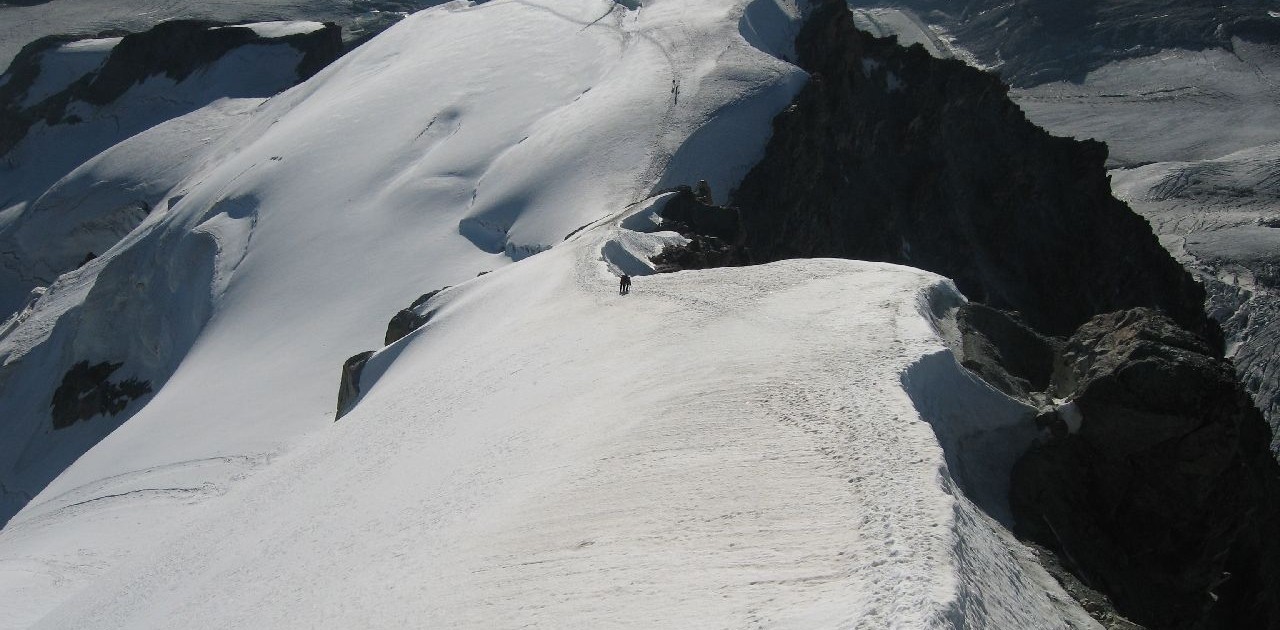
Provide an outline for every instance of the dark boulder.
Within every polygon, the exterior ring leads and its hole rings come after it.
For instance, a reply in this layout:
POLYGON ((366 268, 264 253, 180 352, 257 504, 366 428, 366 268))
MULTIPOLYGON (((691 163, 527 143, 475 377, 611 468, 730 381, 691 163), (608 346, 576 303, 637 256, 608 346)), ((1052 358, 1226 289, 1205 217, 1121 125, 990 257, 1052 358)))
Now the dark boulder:
POLYGON ((789 108, 776 118, 765 155, 731 197, 741 211, 747 249, 760 262, 797 257, 841 257, 907 264, 949 276, 969 299, 1003 310, 1019 312, 1027 324, 1045 334, 1066 336, 1094 315, 1137 306, 1157 306, 1181 325, 1219 344, 1220 333, 1203 312, 1204 290, 1161 247, 1146 221, 1112 196, 1104 164, 1107 151, 1102 143, 1054 137, 1028 121, 998 78, 957 61, 931 58, 922 47, 900 48, 892 38, 877 38, 856 29, 844 2, 826 2, 815 8, 796 41, 799 63, 812 77, 789 108))
POLYGON ((51 403, 52 426, 55 430, 66 428, 82 420, 87 420, 98 415, 118 415, 134 400, 152 392, 151 383, 131 377, 114 383, 109 377, 121 367, 122 363, 103 362, 92 365, 87 361, 80 361, 72 366, 65 374, 60 385, 54 392, 51 403))
POLYGON ((375 351, 365 351, 348 358, 343 364, 340 382, 335 420, 339 420, 353 408, 360 395, 360 377, 364 367, 375 351))
POLYGON ((384 346, 391 344, 424 325, 429 321, 433 313, 429 311, 425 313, 419 313, 418 309, 423 306, 432 298, 449 287, 444 287, 422 295, 407 308, 401 310, 395 314, 389 322, 384 338, 384 346))
POLYGON ((1109 594, 1119 610, 1139 623, 1158 628, 1278 628, 1280 621, 1280 468, 1268 452, 1269 429, 1239 383, 1229 362, 1216 357, 1211 346, 1152 309, 1133 309, 1092 318, 1067 342, 1053 383, 1056 397, 1071 397, 1082 418, 1076 430, 1063 432, 1030 450, 1014 467, 1010 500, 1020 533, 1056 551, 1071 570, 1090 586, 1109 594))

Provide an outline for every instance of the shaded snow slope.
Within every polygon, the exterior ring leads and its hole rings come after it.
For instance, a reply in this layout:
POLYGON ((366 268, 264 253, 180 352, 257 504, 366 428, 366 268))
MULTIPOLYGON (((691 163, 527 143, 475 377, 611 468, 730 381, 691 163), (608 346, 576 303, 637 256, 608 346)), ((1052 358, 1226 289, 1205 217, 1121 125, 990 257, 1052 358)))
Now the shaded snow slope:
MULTIPOLYGON (((960 494, 932 429, 912 403, 907 387, 1008 420, 1022 410, 958 368, 932 327, 933 312, 961 300, 947 280, 895 265, 819 259, 636 278, 631 296, 619 296, 603 252, 626 233, 608 224, 589 229, 556 248, 439 294, 431 322, 372 357, 362 382, 367 392, 351 412, 264 471, 212 502, 173 538, 103 576, 36 624, 35 628, 268 627, 752 627, 1061 628, 1094 626, 1027 555, 960 494), (915 385, 903 386, 904 374, 923 361, 934 365, 914 372, 915 385)), ((62 525, 64 537, 113 513, 106 504, 62 525)), ((0 536, 0 547, 40 525, 27 511, 0 536)), ((150 508, 148 497, 122 497, 113 509, 150 508)))
POLYGON ((477 6, 454 3, 415 14, 293 89, 244 110, 204 110, 134 137, 85 165, 54 188, 73 197, 108 176, 117 190, 136 182, 159 199, 146 219, 97 260, 59 277, 41 298, 0 329, 0 472, 6 517, 35 497, 20 519, 24 532, 0 560, 13 588, 47 581, 39 607, 52 605, 131 552, 133 539, 151 536, 181 519, 177 507, 217 495, 303 434, 331 423, 339 369, 349 355, 379 345, 389 317, 426 290, 453 285, 560 243, 567 234, 665 186, 705 179, 725 192, 762 153, 771 120, 803 82, 803 73, 777 58, 788 52, 797 11, 786 3, 654 1, 635 11, 601 0, 545 3, 498 0, 477 6), (149 380, 156 391, 115 418, 98 416, 54 432, 48 402, 68 368, 79 361, 124 363, 116 376, 149 380), (19 550, 47 530, 51 541, 80 522, 71 514, 129 504, 131 530, 104 528, 87 543, 54 547, 77 555, 31 559, 19 550), (147 155, 186 160, 171 172, 147 155), (199 147, 206 129, 219 137, 199 147), (152 191, 156 179, 173 185, 152 191))
MULTIPOLYGON (((88 253, 101 254, 132 230, 181 178, 200 166, 195 156, 262 100, 298 82, 296 70, 304 52, 286 42, 266 39, 234 48, 179 81, 164 75, 160 69, 107 104, 94 105, 79 99, 70 102, 64 120, 37 122, 20 142, 5 154, 0 174, 0 317, 7 317, 18 309, 31 289, 51 284, 59 275, 77 267, 88 253), (137 134, 164 125, 140 139, 137 134)), ((43 54, 37 83, 26 95, 39 92, 47 70, 59 70, 58 55, 43 54)), ((53 52, 83 44, 105 56, 119 39, 68 43, 53 52)), ((75 80, 98 69, 77 66, 75 80)))

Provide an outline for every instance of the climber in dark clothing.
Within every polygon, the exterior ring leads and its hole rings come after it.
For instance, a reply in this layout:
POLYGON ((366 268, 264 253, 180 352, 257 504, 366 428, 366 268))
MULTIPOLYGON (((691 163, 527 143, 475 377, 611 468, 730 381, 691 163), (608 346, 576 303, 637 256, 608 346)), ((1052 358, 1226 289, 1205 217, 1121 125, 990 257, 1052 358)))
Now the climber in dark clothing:
POLYGON ((620 283, 619 288, 620 295, 624 295, 628 294, 631 284, 631 278, 629 275, 623 274, 620 279, 620 283))

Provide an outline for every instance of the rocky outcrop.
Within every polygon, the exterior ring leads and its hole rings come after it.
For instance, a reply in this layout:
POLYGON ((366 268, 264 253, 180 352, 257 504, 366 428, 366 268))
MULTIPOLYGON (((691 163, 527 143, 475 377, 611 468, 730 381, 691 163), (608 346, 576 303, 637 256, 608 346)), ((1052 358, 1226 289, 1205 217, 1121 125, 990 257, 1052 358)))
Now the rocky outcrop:
POLYGON ((339 420, 353 408, 360 394, 360 377, 366 363, 375 351, 365 351, 348 358, 343 365, 340 380, 335 421, 339 420))
MULTIPOLYGON (((390 319, 384 338, 384 346, 392 344, 427 323, 435 311, 418 312, 433 298, 450 287, 446 286, 422 295, 407 308, 399 311, 390 319)), ((335 420, 339 420, 354 407, 360 396, 360 378, 365 365, 377 351, 365 351, 352 356, 344 362, 340 379, 335 420)))
POLYGON ((78 101, 100 106, 113 102, 130 88, 154 76, 164 76, 178 82, 214 62, 233 49, 252 44, 276 44, 292 46, 303 54, 295 70, 299 81, 305 80, 343 53, 340 28, 330 22, 317 31, 272 38, 264 37, 247 27, 228 26, 213 22, 190 20, 178 20, 160 24, 143 33, 125 34, 98 70, 81 77, 59 92, 30 105, 24 104, 26 93, 40 75, 40 54, 74 39, 63 36, 46 37, 24 47, 5 73, 8 79, 0 84, 0 156, 16 145, 36 122, 74 124, 79 120, 66 112, 72 103, 78 101))
POLYGON ((702 180, 697 191, 687 186, 680 186, 659 212, 663 229, 678 232, 689 241, 682 245, 669 245, 651 259, 657 271, 666 273, 686 269, 701 269, 751 264, 750 254, 743 245, 745 234, 740 213, 737 208, 713 205, 709 186, 702 180))
POLYGON ((1096 142, 1053 137, 1028 121, 997 77, 953 60, 932 59, 919 45, 908 49, 858 31, 842 2, 817 6, 796 42, 799 63, 813 76, 791 106, 776 118, 764 159, 747 175, 731 202, 741 210, 747 248, 757 261, 826 256, 904 263, 946 275, 971 299, 1002 310, 1017 311, 1028 325, 1045 334, 1066 336, 1094 315, 1137 306, 1159 307, 1181 325, 1219 344, 1220 334, 1203 312, 1204 291, 1159 245, 1148 224, 1112 196, 1104 166, 1106 147, 1096 142))
POLYGON ((1088 585, 1110 594, 1120 612, 1152 628, 1280 628, 1280 543, 1280 467, 1269 454, 1269 429, 1234 375, 1233 367, 1200 339, 1151 309, 1135 309, 1094 317, 1068 340, 1051 389, 1056 398, 1071 398, 1080 417, 1066 430, 1025 454, 1014 468, 1010 501, 1020 533, 1056 551, 1065 564, 1088 585))
POLYGON ((122 363, 103 362, 92 365, 87 361, 80 361, 72 366, 65 374, 60 385, 54 392, 51 403, 51 413, 52 425, 55 430, 66 428, 82 420, 88 420, 97 415, 118 415, 134 400, 152 392, 151 383, 134 378, 128 378, 114 383, 109 377, 121 367, 122 363))
POLYGON ((448 286, 427 293, 419 297, 407 308, 396 313, 389 322, 384 338, 384 346, 391 344, 424 325, 430 320, 432 312, 418 313, 417 310, 435 296, 449 287, 448 286))
POLYGON ((958 347, 954 349, 957 358, 964 367, 977 374, 990 384, 1010 396, 1043 405, 1051 400, 1043 393, 1048 390, 1062 344, 1060 340, 1044 336, 1032 329, 1015 314, 1005 313, 978 303, 966 303, 957 309, 955 319, 960 337, 958 347))

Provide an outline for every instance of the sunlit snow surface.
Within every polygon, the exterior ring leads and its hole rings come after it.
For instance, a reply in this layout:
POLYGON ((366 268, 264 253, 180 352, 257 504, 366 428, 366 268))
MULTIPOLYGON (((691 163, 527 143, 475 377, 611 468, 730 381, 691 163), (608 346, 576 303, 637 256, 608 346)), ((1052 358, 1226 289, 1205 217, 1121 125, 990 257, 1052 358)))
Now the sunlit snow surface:
MULTIPOLYGON (((890 627, 1081 627, 1090 623, 1048 577, 957 491, 954 445, 1007 427, 1027 412, 960 370, 931 326, 941 307, 962 299, 938 276, 892 265, 820 260, 637 278, 632 296, 617 296, 615 271, 647 272, 645 258, 676 235, 636 233, 654 224, 635 203, 668 186, 707 178, 720 199, 760 155, 773 118, 805 78, 785 61, 797 12, 772 2, 654 0, 632 11, 606 1, 497 1, 474 7, 458 2, 414 15, 296 88, 244 111, 187 120, 213 134, 147 220, 104 256, 62 278, 0 338, 0 405, 17 417, 5 425, 3 463, 37 497, 0 532, 0 627, 601 627, 890 627), (102 418, 49 433, 46 403, 62 372, 77 359, 118 361, 160 389, 133 417, 91 449, 102 418), (363 375, 366 392, 350 415, 332 425, 340 365, 358 351, 379 348, 388 318, 420 294, 446 285, 430 325, 375 355, 363 375), (64 472, 40 466, 75 460, 64 472)), ((145 173, 147 132, 117 148, 145 173)), ((988 482, 991 466, 974 461, 967 482, 988 482)), ((179 142, 186 134, 169 126, 160 141, 179 142)))
MULTIPOLYGON (((173 538, 97 581, 35 627, 512 627, 534 625, 565 627, 1066 627, 1088 623, 1055 603, 1052 583, 956 491, 934 432, 913 406, 903 377, 937 356, 943 360, 917 377, 945 385, 932 395, 1011 419, 1012 406, 957 367, 930 324, 935 307, 959 300, 948 282, 931 274, 892 265, 832 260, 791 261, 764 266, 640 277, 624 298, 600 253, 619 232, 604 224, 548 252, 448 291, 435 302, 433 322, 375 356, 363 381, 369 391, 349 415, 215 502, 173 538)), ((83 509, 81 524, 129 505, 83 509)), ((22 536, 21 521, 7 535, 22 536)))

